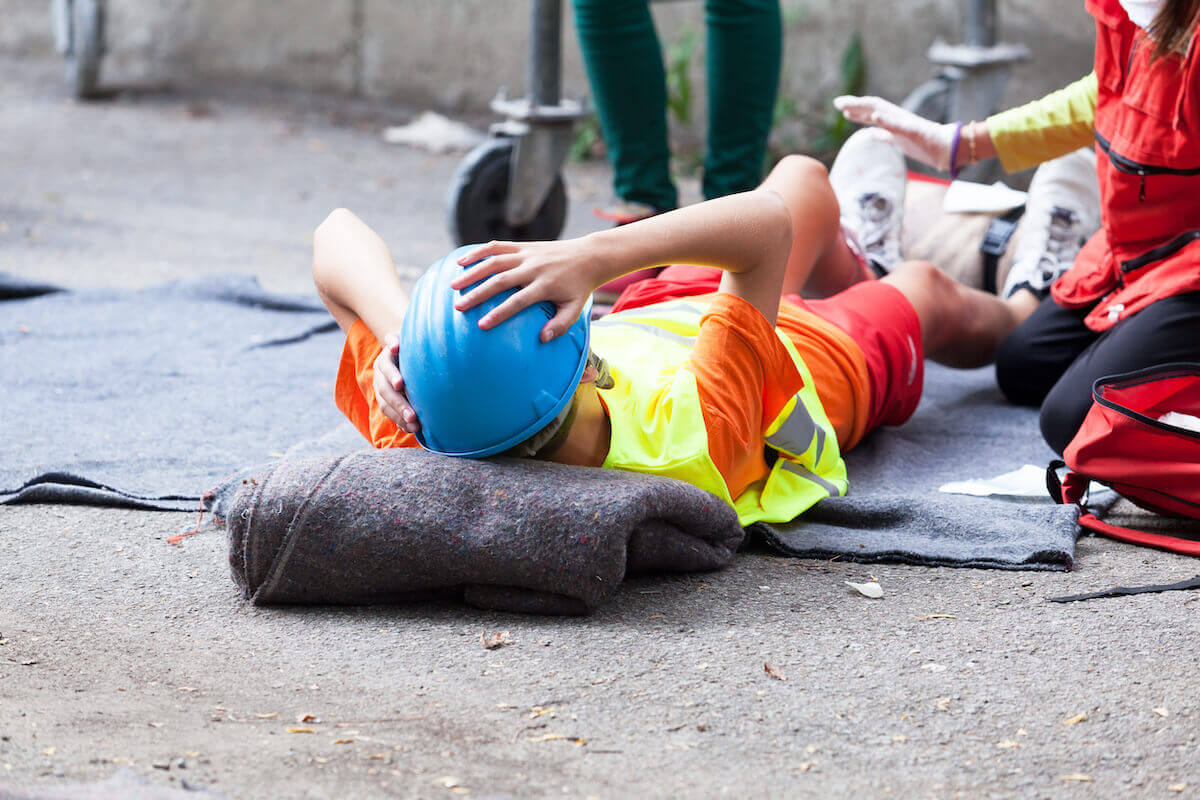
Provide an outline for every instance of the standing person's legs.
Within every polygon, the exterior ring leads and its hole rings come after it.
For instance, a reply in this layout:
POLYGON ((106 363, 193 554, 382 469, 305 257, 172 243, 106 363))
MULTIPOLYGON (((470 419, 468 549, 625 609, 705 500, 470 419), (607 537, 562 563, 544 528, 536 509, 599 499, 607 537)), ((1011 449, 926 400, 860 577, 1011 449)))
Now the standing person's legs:
POLYGON ((1190 293, 1160 300, 1102 334, 1073 361, 1046 395, 1041 409, 1040 422, 1044 438, 1055 451, 1061 453, 1077 432, 1092 404, 1092 384, 1100 377, 1129 372, 1156 365, 1182 361, 1200 362, 1200 293, 1190 293))
POLYGON ((709 199, 755 188, 760 181, 777 97, 782 59, 782 22, 779 0, 706 0, 708 115, 708 128, 703 183, 703 196, 709 199))
POLYGON ((670 210, 677 206, 677 193, 670 176, 670 158, 666 112, 666 81, 660 45, 647 0, 574 0, 576 26, 595 104, 614 173, 614 191, 619 199, 648 205, 659 211, 670 210))

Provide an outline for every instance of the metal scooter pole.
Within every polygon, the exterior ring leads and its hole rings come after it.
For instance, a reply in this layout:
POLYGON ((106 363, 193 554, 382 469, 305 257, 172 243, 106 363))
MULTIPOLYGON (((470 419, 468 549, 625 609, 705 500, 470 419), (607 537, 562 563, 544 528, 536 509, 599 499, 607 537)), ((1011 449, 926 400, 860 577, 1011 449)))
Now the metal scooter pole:
MULTIPOLYGON (((1023 44, 997 42, 997 7, 996 0, 967 0, 965 11, 965 42, 954 45, 938 40, 930 46, 926 56, 938 67, 933 78, 913 90, 901 105, 921 115, 939 122, 982 120, 994 113, 1007 84, 1011 66, 1032 57, 1029 48, 1023 44)), ((974 180, 988 180, 995 166, 985 164, 968 167, 963 172, 964 176, 974 180)))
POLYGON ((957 70, 957 78, 948 103, 948 119, 981 120, 992 114, 1007 84, 1011 64, 1030 59, 1030 49, 1024 44, 997 42, 996 0, 969 0, 966 12, 966 42, 960 45, 952 45, 939 41, 930 46, 927 57, 936 64, 957 70))
POLYGON ((570 148, 574 122, 588 113, 580 102, 561 98, 561 44, 562 10, 560 0, 533 0, 530 53, 527 81, 529 96, 516 101, 499 95, 491 104, 493 110, 509 118, 495 127, 495 132, 512 137, 515 143, 510 170, 510 182, 505 208, 505 219, 510 226, 527 224, 538 212, 557 178, 570 148))

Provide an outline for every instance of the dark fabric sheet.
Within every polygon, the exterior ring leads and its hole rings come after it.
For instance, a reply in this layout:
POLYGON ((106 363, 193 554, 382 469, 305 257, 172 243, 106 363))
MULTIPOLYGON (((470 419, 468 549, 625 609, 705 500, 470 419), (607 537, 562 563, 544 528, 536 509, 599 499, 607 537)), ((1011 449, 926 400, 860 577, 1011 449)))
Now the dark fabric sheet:
POLYGON ((204 490, 239 468, 264 463, 299 440, 312 439, 342 419, 332 404, 332 387, 342 338, 316 297, 279 295, 263 290, 251 276, 228 276, 175 282, 138 291, 97 289, 69 291, 0 273, 0 372, 5 390, 0 398, 0 502, 79 502, 160 509, 195 509, 204 490))
POLYGON ((257 604, 358 604, 403 599, 422 592, 450 590, 478 607, 547 614, 586 614, 608 599, 628 573, 709 571, 729 563, 745 535, 732 508, 712 494, 680 481, 621 472, 514 459, 473 460, 445 458, 422 450, 360 451, 333 458, 285 460, 240 482, 227 514, 232 575, 246 597, 257 604))
POLYGON ((1047 570, 1071 569, 1077 528, 1075 508, 1051 503, 1048 496, 1040 502, 973 497, 938 492, 938 487, 950 481, 989 477, 1014 470, 1025 464, 1045 465, 1056 456, 1040 438, 1036 410, 1008 405, 998 391, 991 368, 961 372, 927 362, 925 392, 915 415, 903 426, 878 430, 846 456, 851 491, 846 497, 824 500, 790 525, 754 526, 753 533, 772 547, 788 555, 930 565, 1047 570))
MULTIPOLYGON (((315 296, 281 296, 264 291, 249 277, 203 278, 144 289, 68 291, 0 275, 0 371, 7 387, 0 404, 0 502, 81 502, 169 509, 194 509, 204 490, 241 468, 251 475, 297 442, 293 456, 332 455, 365 447, 332 406, 332 385, 342 338, 315 296)), ((913 419, 903 427, 876 432, 849 456, 851 495, 822 503, 791 525, 754 528, 757 538, 784 553, 812 557, 1030 569, 1069 568, 1075 536, 1074 508, 941 494, 936 487, 946 481, 999 474, 1028 463, 1043 464, 1052 456, 1038 436, 1035 411, 1005 405, 988 370, 957 372, 929 365, 925 398, 913 419)), ((450 493, 439 501, 446 507, 456 499, 450 493)))
MULTIPOLYGON (((422 591, 447 590, 480 607, 537 613, 586 614, 608 598, 626 573, 715 569, 728 562, 742 537, 732 510, 712 495, 683 483, 645 475, 503 459, 476 461, 442 458, 423 451, 362 451, 363 441, 347 424, 297 447, 262 474, 249 472, 217 489, 212 506, 218 517, 228 519, 231 569, 245 596, 256 603, 364 603, 402 599, 422 591)), ((758 541, 788 555, 932 565, 1061 570, 1071 565, 1075 536, 1074 509, 1042 501, 1017 502, 938 493, 937 487, 950 480, 994 475, 1050 456, 1037 438, 1034 412, 1004 406, 985 372, 959 373, 933 368, 927 397, 908 426, 878 431, 850 456, 851 496, 823 502, 789 526, 751 526, 758 541)))

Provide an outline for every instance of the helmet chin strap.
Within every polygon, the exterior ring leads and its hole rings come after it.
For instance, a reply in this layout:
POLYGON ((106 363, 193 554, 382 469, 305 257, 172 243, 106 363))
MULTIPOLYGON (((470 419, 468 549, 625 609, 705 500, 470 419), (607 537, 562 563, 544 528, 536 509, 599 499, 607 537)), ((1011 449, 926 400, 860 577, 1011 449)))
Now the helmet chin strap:
MULTIPOLYGON (((509 457, 541 459, 554 452, 565 442, 577 414, 579 402, 577 391, 571 401, 556 417, 553 421, 532 437, 502 454, 509 457)), ((586 360, 586 367, 590 367, 598 374, 593 382, 597 389, 611 389, 614 383, 606 360, 589 350, 586 360)))
POLYGON ((587 365, 593 368, 596 372, 597 376, 594 382, 597 389, 605 390, 613 388, 614 382, 607 361, 590 350, 587 357, 587 365))
POLYGON ((566 440, 577 413, 578 395, 576 394, 553 421, 532 437, 502 454, 510 457, 539 459, 557 450, 566 440))

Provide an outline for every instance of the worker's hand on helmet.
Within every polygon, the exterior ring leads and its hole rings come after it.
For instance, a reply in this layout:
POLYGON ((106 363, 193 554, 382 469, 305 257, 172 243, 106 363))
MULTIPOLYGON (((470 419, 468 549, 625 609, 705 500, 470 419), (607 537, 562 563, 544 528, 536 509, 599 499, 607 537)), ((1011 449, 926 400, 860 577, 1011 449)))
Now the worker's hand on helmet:
POLYGON ((839 96, 833 100, 834 107, 853 123, 879 127, 878 135, 887 138, 906 155, 942 171, 950 169, 951 152, 956 125, 951 123, 943 124, 931 121, 879 97, 839 96))
POLYGON ((580 239, 546 242, 492 242, 475 248, 459 259, 459 265, 469 266, 450 286, 460 292, 478 283, 455 302, 455 308, 461 311, 471 308, 501 292, 511 289, 517 290, 482 317, 478 323, 482 329, 492 328, 527 307, 545 301, 553 303, 558 311, 541 330, 542 341, 548 341, 566 332, 580 315, 597 283, 596 278, 601 268, 595 255, 580 239))
POLYGON ((394 333, 386 335, 383 348, 374 363, 374 375, 373 386, 381 411, 402 430, 414 434, 421 428, 415 412, 409 403, 404 391, 404 381, 398 366, 399 336, 394 333))

